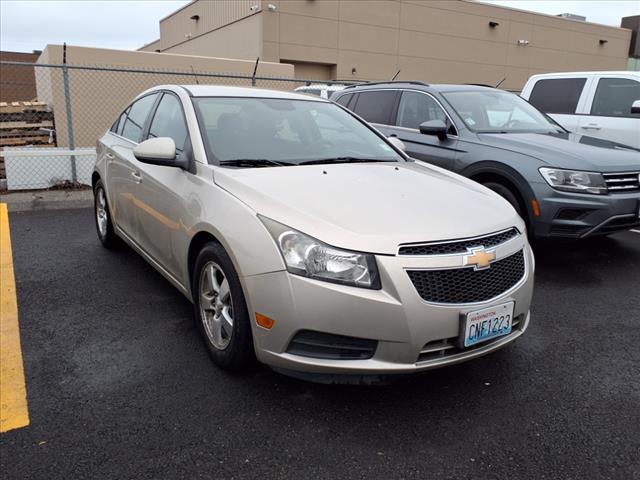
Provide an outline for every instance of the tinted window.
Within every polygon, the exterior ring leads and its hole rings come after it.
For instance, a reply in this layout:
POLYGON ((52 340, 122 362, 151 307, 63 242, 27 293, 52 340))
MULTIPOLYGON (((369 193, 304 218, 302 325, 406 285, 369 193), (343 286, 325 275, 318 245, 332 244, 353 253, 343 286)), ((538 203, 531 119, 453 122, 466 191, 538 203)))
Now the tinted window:
POLYGON ((130 108, 127 118, 124 122, 124 126, 121 135, 126 138, 135 142, 140 140, 145 122, 158 94, 152 94, 144 97, 135 102, 130 108))
POLYGON ((302 162, 347 156, 359 159, 393 161, 401 161, 397 153, 369 128, 341 108, 331 103, 315 101, 253 98, 203 98, 193 99, 199 114, 201 128, 211 153, 219 161, 243 159, 249 162, 253 160, 271 160, 298 164, 302 162))
POLYGON ((640 82, 629 79, 611 78, 603 78, 599 80, 592 106, 591 113, 593 115, 630 117, 640 117, 640 114, 631 114, 631 107, 633 102, 640 99, 640 82))
POLYGON ((353 95, 354 94, 349 94, 339 97, 335 102, 345 107, 347 107, 347 106, 353 95))
POLYGON ((391 124, 391 113, 393 108, 396 95, 396 91, 389 90, 387 91, 376 91, 370 92, 364 91, 360 93, 355 106, 354 111, 359 115, 369 122, 383 124, 391 124))
POLYGON ((164 94, 159 104, 155 113, 149 129, 149 138, 164 137, 168 137, 173 139, 175 143, 177 151, 180 152, 183 150, 187 135, 187 127, 185 121, 181 104, 178 98, 171 94, 164 94))
POLYGON ((585 78, 563 78, 561 79, 553 79, 539 80, 535 85, 531 93, 529 100, 532 104, 545 113, 574 114, 586 80, 585 78))
POLYGON ((406 128, 419 129, 420 124, 427 121, 440 120, 451 128, 451 123, 443 110, 436 101, 429 95, 418 92, 412 92, 408 91, 402 93, 397 116, 397 125, 406 128))

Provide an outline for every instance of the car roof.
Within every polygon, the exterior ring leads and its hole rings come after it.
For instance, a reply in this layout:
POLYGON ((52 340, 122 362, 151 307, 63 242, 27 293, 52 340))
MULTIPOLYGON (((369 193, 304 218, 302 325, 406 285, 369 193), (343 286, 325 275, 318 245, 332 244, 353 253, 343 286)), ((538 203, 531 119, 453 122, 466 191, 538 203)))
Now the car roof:
POLYGON ((540 74, 532 75, 532 77, 541 77, 564 76, 569 76, 592 75, 604 75, 602 74, 611 75, 627 75, 640 76, 640 72, 636 71, 584 71, 580 72, 557 72, 540 74))
POLYGON ((370 89, 384 89, 388 88, 393 89, 415 89, 430 92, 440 92, 459 91, 463 90, 468 91, 484 91, 489 90, 494 91, 495 87, 469 84, 428 84, 417 81, 395 81, 393 82, 378 82, 368 83, 350 86, 341 91, 341 93, 347 93, 355 91, 370 89))
POLYGON ((300 94, 286 91, 266 89, 251 87, 243 87, 212 85, 161 85, 148 90, 145 93, 157 90, 171 90, 182 89, 188 92, 191 97, 250 97, 282 99, 327 102, 327 100, 316 97, 311 97, 305 94, 300 94))

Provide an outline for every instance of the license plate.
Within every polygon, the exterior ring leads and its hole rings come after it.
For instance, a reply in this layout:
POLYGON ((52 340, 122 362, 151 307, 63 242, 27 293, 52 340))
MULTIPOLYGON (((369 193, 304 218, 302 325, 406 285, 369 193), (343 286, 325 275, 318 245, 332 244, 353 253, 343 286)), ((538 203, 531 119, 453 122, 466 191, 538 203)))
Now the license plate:
POLYGON ((514 302, 510 302, 467 313, 461 331, 464 336, 462 342, 465 348, 497 337, 509 334, 512 329, 514 302))

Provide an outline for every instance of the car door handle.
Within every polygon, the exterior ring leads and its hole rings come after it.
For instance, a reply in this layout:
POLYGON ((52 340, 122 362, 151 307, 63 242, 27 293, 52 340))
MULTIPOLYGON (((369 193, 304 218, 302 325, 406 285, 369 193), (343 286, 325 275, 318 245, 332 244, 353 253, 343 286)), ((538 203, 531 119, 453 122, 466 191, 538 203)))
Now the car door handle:
POLYGON ((135 171, 133 171, 132 170, 131 175, 133 178, 134 182, 138 184, 142 182, 142 178, 139 172, 135 171))
POLYGON ((581 127, 583 129, 600 130, 602 127, 600 125, 593 123, 589 124, 588 124, 581 127))

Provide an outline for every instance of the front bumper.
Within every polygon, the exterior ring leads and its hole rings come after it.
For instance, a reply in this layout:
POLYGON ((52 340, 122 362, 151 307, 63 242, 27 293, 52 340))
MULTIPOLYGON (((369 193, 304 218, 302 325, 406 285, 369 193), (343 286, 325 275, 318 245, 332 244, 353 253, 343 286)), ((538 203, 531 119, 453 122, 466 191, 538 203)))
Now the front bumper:
POLYGON ((382 290, 370 290, 311 280, 282 271, 243 278, 250 312, 258 312, 275 320, 274 328, 267 330, 253 324, 256 355, 260 361, 278 369, 321 374, 381 375, 417 372, 473 359, 502 347, 519 337, 528 327, 530 316, 529 312, 533 288, 534 259, 530 247, 519 237, 520 245, 511 248, 524 249, 525 273, 521 281, 508 291, 486 302, 460 305, 427 304, 418 294, 407 273, 406 268, 435 268, 432 262, 444 262, 442 258, 387 256, 376 256, 382 282, 382 290), (449 347, 440 353, 434 346, 450 344, 456 340, 460 331, 460 317, 466 313, 510 301, 515 303, 513 316, 518 322, 511 334, 488 341, 467 349, 449 347), (287 353, 287 349, 294 336, 303 329, 350 337, 370 339, 379 342, 372 358, 343 360, 307 357, 287 353))
POLYGON ((577 194, 553 190, 545 184, 538 184, 535 194, 540 208, 540 217, 533 219, 533 225, 535 236, 539 238, 583 238, 626 230, 640 226, 640 192, 617 193, 605 195, 577 194))

